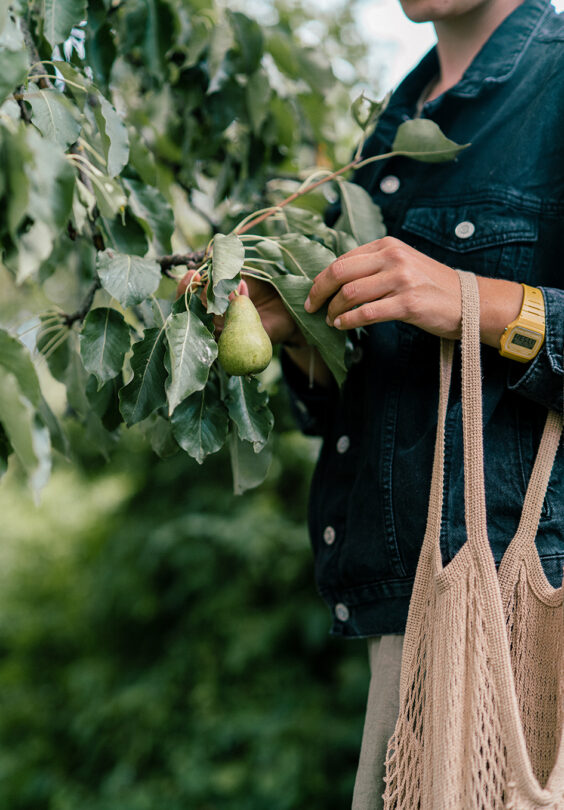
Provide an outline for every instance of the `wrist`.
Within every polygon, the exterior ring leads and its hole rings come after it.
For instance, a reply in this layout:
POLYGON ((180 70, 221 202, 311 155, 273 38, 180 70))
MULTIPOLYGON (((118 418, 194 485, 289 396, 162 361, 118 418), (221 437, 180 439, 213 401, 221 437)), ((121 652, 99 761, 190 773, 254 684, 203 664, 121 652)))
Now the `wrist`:
POLYGON ((480 321, 481 341, 499 350, 501 338, 507 326, 516 319, 519 315, 523 301, 523 286, 516 282, 479 276, 478 283, 480 298, 480 321))

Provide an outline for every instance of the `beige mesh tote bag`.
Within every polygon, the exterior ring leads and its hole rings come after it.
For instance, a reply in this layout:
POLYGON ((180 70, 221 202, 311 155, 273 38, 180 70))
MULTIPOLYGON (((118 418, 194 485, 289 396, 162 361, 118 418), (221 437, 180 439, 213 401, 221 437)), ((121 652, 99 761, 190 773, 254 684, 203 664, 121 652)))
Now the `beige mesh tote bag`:
POLYGON ((562 432, 562 414, 549 413, 524 503, 520 523, 497 572, 487 536, 483 462, 478 290, 475 275, 459 271, 462 293, 463 325, 462 348, 462 401, 464 444, 465 501, 467 541, 448 565, 442 565, 439 541, 443 500, 443 466, 445 423, 453 357, 453 341, 442 341, 439 416, 427 528, 418 565, 406 631, 400 687, 400 713, 387 752, 384 808, 391 810, 564 810, 564 586, 553 589, 543 572, 534 541, 548 482, 562 432))

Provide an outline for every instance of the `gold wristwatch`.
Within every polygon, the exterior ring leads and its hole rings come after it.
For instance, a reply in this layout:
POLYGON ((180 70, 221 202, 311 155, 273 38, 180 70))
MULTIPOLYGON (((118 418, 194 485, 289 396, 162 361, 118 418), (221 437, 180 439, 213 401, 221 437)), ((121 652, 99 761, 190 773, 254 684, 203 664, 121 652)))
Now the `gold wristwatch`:
POLYGON ((506 327, 500 339, 500 355, 520 362, 528 362, 537 355, 545 339, 545 310, 543 294, 540 289, 523 284, 524 296, 519 316, 506 327))

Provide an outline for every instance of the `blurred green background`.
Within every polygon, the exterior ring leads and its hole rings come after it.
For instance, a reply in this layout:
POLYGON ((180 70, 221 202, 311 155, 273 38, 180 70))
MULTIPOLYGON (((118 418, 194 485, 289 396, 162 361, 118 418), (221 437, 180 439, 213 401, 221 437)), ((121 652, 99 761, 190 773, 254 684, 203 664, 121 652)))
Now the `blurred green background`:
POLYGON ((314 591, 311 557, 303 521, 314 446, 293 431, 277 438, 276 461, 265 484, 242 497, 232 497, 228 459, 219 454, 200 467, 182 454, 158 462, 134 432, 127 435, 108 466, 84 446, 79 465, 59 464, 36 509, 13 468, 0 488, 2 531, 0 578, 0 807, 15 810, 209 810, 280 810, 345 808, 349 805, 361 732, 367 679, 366 651, 363 642, 346 642, 328 637, 329 616, 314 591))
MULTIPOLYGON (((72 418, 65 421, 72 448, 72 463, 57 455, 52 476, 36 506, 13 457, 0 485, 0 810, 339 810, 349 807, 361 736, 368 677, 366 645, 329 637, 330 615, 314 590, 313 566, 305 522, 307 495, 318 443, 299 434, 292 425, 284 385, 272 374, 269 385, 276 422, 274 461, 264 484, 240 497, 233 496, 229 459, 224 451, 199 466, 183 453, 162 459, 156 456, 139 430, 124 431, 106 461, 72 418)), ((16 288, 5 269, 0 268, 0 325, 13 330, 32 318, 46 304, 33 284, 16 288)), ((39 360, 42 387, 54 411, 65 414, 65 393, 39 360)), ((353 37, 343 37, 338 47, 354 61, 361 76, 364 52, 353 37)), ((304 27, 311 14, 292 1, 284 26, 304 27)), ((178 231, 194 237, 181 204, 175 210, 178 231)), ((359 134, 343 122, 344 154, 359 134)), ((336 41, 345 29, 335 20, 328 29, 336 41)), ((337 111, 349 104, 347 93, 331 102, 337 111)))

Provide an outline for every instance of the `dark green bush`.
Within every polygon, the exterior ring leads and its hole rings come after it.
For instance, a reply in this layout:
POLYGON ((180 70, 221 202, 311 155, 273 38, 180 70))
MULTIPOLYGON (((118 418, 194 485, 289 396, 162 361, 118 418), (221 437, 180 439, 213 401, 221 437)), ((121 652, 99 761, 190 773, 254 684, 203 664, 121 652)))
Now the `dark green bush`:
MULTIPOLYGON (((367 678, 365 646, 328 637, 329 617, 314 588, 311 557, 303 522, 313 449, 295 432, 277 438, 276 465, 261 488, 240 498, 232 497, 228 459, 221 455, 198 467, 181 454, 159 463, 131 433, 109 467, 102 467, 84 451, 82 467, 53 476, 65 485, 45 494, 52 514, 59 508, 57 538, 52 523, 24 541, 5 538, 11 561, 0 581, 0 807, 12 810, 338 810, 349 805, 360 739, 367 678), (80 509, 89 500, 107 504, 77 525, 68 502, 80 509), (117 498, 112 508, 107 494, 113 487, 117 498)), ((3 490, 2 509, 13 496, 11 487, 3 490)), ((31 509, 23 500, 10 509, 31 509)))

